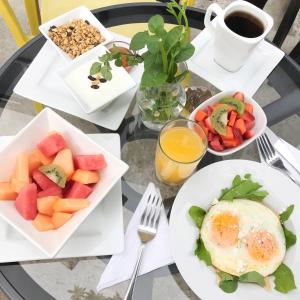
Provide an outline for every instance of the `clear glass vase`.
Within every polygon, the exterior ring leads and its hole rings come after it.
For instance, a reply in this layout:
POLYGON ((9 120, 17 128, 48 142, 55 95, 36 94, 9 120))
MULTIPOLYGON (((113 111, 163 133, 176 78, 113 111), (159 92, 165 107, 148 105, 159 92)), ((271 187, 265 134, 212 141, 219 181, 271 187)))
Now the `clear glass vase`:
POLYGON ((183 86, 180 82, 178 83, 166 83, 158 87, 150 87, 144 88, 140 86, 137 92, 137 101, 139 108, 141 112, 141 119, 143 123, 147 128, 158 131, 163 127, 166 122, 176 119, 179 115, 183 108, 186 102, 186 94, 183 86))

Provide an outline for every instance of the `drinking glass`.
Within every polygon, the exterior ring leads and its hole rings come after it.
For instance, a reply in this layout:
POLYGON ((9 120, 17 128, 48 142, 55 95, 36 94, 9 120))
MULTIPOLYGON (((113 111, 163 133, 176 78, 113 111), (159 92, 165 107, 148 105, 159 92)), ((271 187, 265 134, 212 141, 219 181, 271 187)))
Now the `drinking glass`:
POLYGON ((199 162, 206 152, 207 148, 207 138, 204 131, 200 125, 193 121, 185 119, 178 119, 169 122, 162 128, 160 132, 156 149, 155 163, 156 175, 159 180, 164 183, 170 185, 178 185, 184 182, 195 170, 199 162))

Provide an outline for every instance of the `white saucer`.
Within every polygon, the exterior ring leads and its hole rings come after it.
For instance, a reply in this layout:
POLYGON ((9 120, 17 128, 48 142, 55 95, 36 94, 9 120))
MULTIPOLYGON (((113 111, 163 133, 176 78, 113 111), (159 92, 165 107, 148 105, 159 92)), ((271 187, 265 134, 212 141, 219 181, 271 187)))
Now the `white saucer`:
POLYGON ((284 52, 278 48, 263 40, 256 48, 250 56, 243 67, 238 72, 230 72, 224 69, 215 62, 213 56, 213 39, 208 31, 205 28, 192 42, 196 49, 194 55, 188 62, 188 69, 194 73, 208 81, 222 91, 231 90, 240 90, 252 97, 264 81, 281 60, 284 56, 284 52))
MULTIPOLYGON (((118 97, 107 107, 89 114, 85 113, 81 107, 66 87, 57 73, 60 69, 69 64, 53 47, 50 42, 46 42, 14 89, 15 93, 24 97, 29 100, 33 100, 41 103, 47 106, 63 111, 111 130, 117 130, 121 123, 125 115, 136 92, 137 86, 131 89, 127 92, 118 97)), ((134 81, 139 85, 143 71, 143 66, 140 65, 131 70, 130 74, 134 81)), ((115 40, 121 41, 130 42, 129 38, 113 33, 115 40)))
MULTIPOLYGON (((86 220, 70 238, 54 258, 82 257, 110 255, 122 252, 124 245, 124 232, 123 223, 122 200, 121 182, 119 181, 112 189, 109 193, 95 209, 86 220)), ((4 220, 0 219, 0 263, 20 261, 37 260, 49 259, 44 253, 27 240, 19 233, 15 230, 4 220)), ((118 157, 120 157, 120 138, 118 134, 91 134, 90 137, 96 142, 118 157)), ((6 144, 11 137, 2 137, 0 139, 0 148, 6 144)))

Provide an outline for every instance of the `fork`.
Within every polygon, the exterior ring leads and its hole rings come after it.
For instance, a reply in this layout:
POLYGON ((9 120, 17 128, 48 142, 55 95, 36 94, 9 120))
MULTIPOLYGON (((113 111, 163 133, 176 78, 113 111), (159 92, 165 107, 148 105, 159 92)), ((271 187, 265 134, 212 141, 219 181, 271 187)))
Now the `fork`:
POLYGON ((150 193, 149 198, 148 196, 147 204, 143 213, 141 217, 140 224, 138 227, 138 234, 141 241, 141 245, 139 250, 138 257, 126 294, 124 300, 132 299, 134 291, 136 281, 139 269, 143 254, 143 251, 147 243, 153 239, 156 235, 159 222, 162 205, 162 201, 160 195, 154 195, 150 193))
POLYGON ((267 135, 265 133, 258 137, 257 141, 258 147, 266 163, 282 172, 286 175, 298 185, 300 185, 299 184, 296 179, 291 173, 284 165, 282 160, 274 148, 269 139, 267 135))

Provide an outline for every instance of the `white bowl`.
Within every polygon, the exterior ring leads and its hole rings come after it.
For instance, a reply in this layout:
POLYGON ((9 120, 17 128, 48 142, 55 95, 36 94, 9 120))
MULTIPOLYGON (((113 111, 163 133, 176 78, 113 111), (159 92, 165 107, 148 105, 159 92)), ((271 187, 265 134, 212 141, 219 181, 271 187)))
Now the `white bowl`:
POLYGON ((102 153, 107 161, 107 167, 101 171, 101 178, 100 182, 96 184, 93 191, 89 197, 90 205, 86 208, 74 214, 70 221, 58 229, 44 232, 39 232, 33 227, 32 222, 24 219, 16 210, 14 201, 0 201, 0 216, 8 223, 37 247, 50 258, 53 258, 79 226, 88 216, 102 200, 128 169, 128 165, 97 144, 81 131, 69 123, 50 109, 46 108, 40 113, 14 137, 10 143, 0 151, 1 166, 0 171, 0 181, 8 181, 15 168, 16 158, 17 154, 23 151, 31 151, 36 145, 40 141, 51 131, 57 131, 62 133, 67 143, 74 153, 79 154, 93 154, 102 153))
POLYGON ((119 96, 136 86, 136 83, 124 68, 115 66, 113 61, 110 63, 112 75, 112 79, 111 80, 101 84, 99 89, 92 89, 90 79, 88 79, 90 68, 93 62, 99 62, 98 57, 106 53, 109 50, 103 46, 98 46, 82 55, 77 59, 69 63, 58 71, 58 74, 67 88, 86 113, 91 113, 98 109, 104 108, 119 96), (72 83, 67 80, 67 76, 71 75, 72 72, 78 68, 82 71, 76 79, 76 84, 72 83), (83 86, 79 89, 77 88, 81 85, 83 86))
MULTIPOLYGON (((47 22, 39 26, 40 31, 48 41, 49 41, 62 57, 69 61, 73 60, 65 53, 65 52, 54 43, 48 35, 49 28, 54 25, 59 26, 69 22, 75 19, 80 19, 87 20, 90 24, 94 26, 98 29, 105 39, 101 44, 91 49, 99 47, 101 45, 105 45, 113 40, 113 36, 100 22, 91 12, 86 6, 81 6, 74 9, 47 22)), ((78 59, 79 56, 74 59, 74 60, 78 59)), ((91 50, 87 51, 88 52, 91 50)))
MULTIPOLYGON (((255 117, 255 125, 252 129, 254 133, 253 137, 245 141, 240 145, 236 147, 224 150, 219 152, 214 150, 208 145, 208 152, 218 156, 224 156, 232 154, 244 148, 251 143, 264 132, 267 124, 267 119, 265 114, 263 110, 259 104, 252 98, 244 94, 245 98, 245 102, 247 102, 253 105, 253 114, 255 117)), ((230 97, 237 91, 236 90, 232 91, 224 91, 219 93, 208 99, 199 105, 190 115, 190 119, 195 120, 195 116, 198 110, 207 108, 207 106, 212 105, 218 102, 222 98, 226 97, 230 97)))

